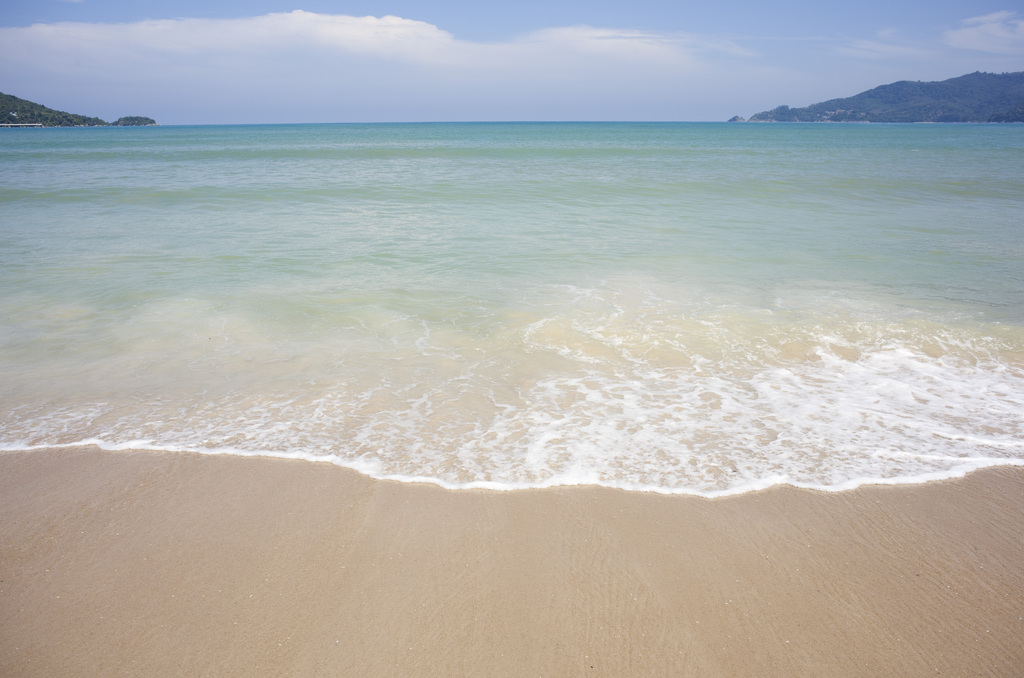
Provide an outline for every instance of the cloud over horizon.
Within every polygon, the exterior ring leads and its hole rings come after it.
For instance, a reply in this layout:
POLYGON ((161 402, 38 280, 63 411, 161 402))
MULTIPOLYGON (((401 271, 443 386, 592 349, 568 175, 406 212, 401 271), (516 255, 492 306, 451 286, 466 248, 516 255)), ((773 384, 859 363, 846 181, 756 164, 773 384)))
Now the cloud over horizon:
MULTIPOLYGON (((113 117, 143 113, 174 122, 298 122, 376 120, 603 119, 718 119, 738 113, 750 114, 766 96, 788 96, 800 82, 807 87, 835 78, 836 72, 802 73, 792 62, 750 47, 755 41, 726 36, 577 25, 542 29, 500 42, 465 41, 430 23, 395 16, 359 17, 298 11, 232 19, 166 19, 121 23, 58 23, 0 28, 0 70, 6 91, 55 107, 81 101, 78 112, 113 117)), ((959 49, 998 37, 997 48, 1016 55, 1022 24, 1004 12, 965 21, 962 28, 945 33, 945 41, 959 49)), ((832 59, 887 56, 919 61, 923 50, 873 38, 835 43, 832 59)))
POLYGON ((748 57, 753 53, 725 40, 711 40, 694 36, 578 26, 543 29, 504 43, 479 43, 463 41, 429 23, 392 16, 364 17, 318 14, 297 10, 238 19, 169 19, 120 24, 59 23, 0 29, 9 53, 17 53, 21 47, 47 48, 33 55, 54 70, 88 58, 92 66, 112 66, 127 53, 146 59, 204 57, 232 54, 255 57, 262 53, 286 52, 340 56, 372 56, 387 61, 404 62, 421 66, 435 65, 472 70, 500 65, 531 65, 535 60, 557 55, 614 60, 621 63, 682 65, 690 52, 713 51, 748 57))

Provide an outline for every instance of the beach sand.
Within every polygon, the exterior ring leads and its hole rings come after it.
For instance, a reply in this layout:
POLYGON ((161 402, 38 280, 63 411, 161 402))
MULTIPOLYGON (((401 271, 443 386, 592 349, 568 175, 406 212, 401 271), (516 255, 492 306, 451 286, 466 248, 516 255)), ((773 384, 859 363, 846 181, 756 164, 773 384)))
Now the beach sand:
POLYGON ((782 487, 714 500, 584 487, 509 492, 447 491, 434 486, 372 480, 347 469, 310 462, 174 453, 114 452, 79 448, 0 453, 0 675, 23 676, 1024 676, 1024 467, 981 470, 962 479, 912 486, 872 486, 837 494, 782 487))

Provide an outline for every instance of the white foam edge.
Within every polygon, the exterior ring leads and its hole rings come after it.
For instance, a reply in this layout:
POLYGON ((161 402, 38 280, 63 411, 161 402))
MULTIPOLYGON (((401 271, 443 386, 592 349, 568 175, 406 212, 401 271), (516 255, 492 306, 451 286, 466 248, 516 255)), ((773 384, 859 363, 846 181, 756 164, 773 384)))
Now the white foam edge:
POLYGON ((432 484, 451 491, 470 490, 517 491, 563 487, 602 487, 624 491, 673 495, 696 496, 710 499, 733 496, 766 490, 778 485, 823 492, 842 492, 870 485, 916 485, 964 477, 973 471, 996 466, 1024 466, 1024 459, 1010 458, 964 458, 961 463, 945 471, 936 471, 908 476, 886 477, 859 477, 833 485, 822 485, 797 481, 781 475, 756 480, 723 490, 703 491, 687 488, 669 488, 653 485, 638 485, 597 480, 590 474, 582 474, 578 477, 562 474, 538 483, 514 483, 491 481, 473 481, 465 483, 455 483, 432 477, 380 473, 373 462, 341 458, 337 455, 318 455, 305 452, 253 451, 230 448, 194 448, 183 446, 155 445, 148 441, 140 440, 116 443, 90 438, 78 442, 53 444, 0 444, 0 452, 28 452, 37 450, 94 447, 111 452, 140 451, 250 457, 262 457, 332 464, 355 471, 372 479, 411 483, 432 484))

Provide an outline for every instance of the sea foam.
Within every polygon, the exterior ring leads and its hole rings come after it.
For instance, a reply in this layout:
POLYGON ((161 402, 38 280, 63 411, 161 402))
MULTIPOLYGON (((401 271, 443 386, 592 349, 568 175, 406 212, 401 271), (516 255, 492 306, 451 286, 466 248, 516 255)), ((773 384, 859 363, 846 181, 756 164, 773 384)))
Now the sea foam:
POLYGON ((1024 132, 1014 126, 567 124, 337 125, 58 130, 6 137, 0 148, 0 201, 0 448, 87 444, 105 447, 275 456, 334 462, 380 478, 502 489, 588 484, 673 493, 728 494, 784 483, 826 489, 935 479, 1024 458, 1024 261, 1019 228, 1024 205, 1024 132))
POLYGON ((623 280, 598 288, 552 288, 531 299, 531 313, 518 311, 486 327, 454 328, 448 323, 376 318, 375 323, 405 325, 382 350, 376 343, 355 346, 335 336, 317 351, 328 360, 283 361, 293 372, 283 379, 272 360, 262 380, 233 349, 200 362, 205 368, 187 390, 177 378, 156 399, 14 409, 5 421, 7 447, 91 442, 111 449, 140 448, 266 455, 330 461, 382 478, 430 481, 449 487, 527 488, 566 484, 597 484, 628 489, 719 495, 783 483, 826 489, 958 475, 976 467, 1024 460, 1024 371, 1019 363, 1024 336, 1019 330, 909 318, 897 321, 848 316, 849 304, 820 301, 813 311, 688 307, 645 288, 623 291, 623 280))

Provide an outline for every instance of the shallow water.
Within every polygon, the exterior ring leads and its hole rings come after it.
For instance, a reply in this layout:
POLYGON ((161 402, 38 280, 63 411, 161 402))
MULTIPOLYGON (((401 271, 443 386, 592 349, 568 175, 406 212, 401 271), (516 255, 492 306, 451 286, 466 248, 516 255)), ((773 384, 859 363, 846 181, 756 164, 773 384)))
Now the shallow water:
POLYGON ((553 123, 257 126, 2 130, 0 142, 0 446, 10 449, 94 441, 104 446, 267 454, 326 459, 378 476, 500 488, 582 483, 704 494, 743 491, 779 482, 833 489, 874 481, 901 482, 951 476, 980 466, 1024 461, 1024 128, 1014 125, 786 125, 553 123))

